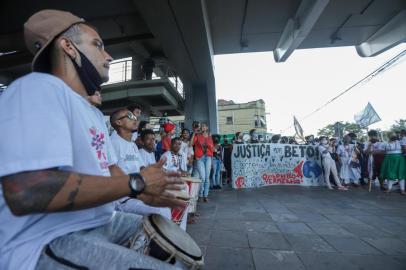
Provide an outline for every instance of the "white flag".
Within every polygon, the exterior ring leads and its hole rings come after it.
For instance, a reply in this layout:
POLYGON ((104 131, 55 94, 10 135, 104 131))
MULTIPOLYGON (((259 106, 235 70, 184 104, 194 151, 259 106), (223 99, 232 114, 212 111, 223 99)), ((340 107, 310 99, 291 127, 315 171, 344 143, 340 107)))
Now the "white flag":
POLYGON ((300 139, 305 140, 304 138, 303 131, 302 127, 301 126, 295 116, 294 117, 294 126, 296 133, 296 134, 300 139))
POLYGON ((357 124, 362 128, 364 128, 368 126, 381 120, 381 119, 372 106, 369 102, 368 102, 367 106, 364 109, 364 110, 355 115, 354 114, 354 119, 357 124))

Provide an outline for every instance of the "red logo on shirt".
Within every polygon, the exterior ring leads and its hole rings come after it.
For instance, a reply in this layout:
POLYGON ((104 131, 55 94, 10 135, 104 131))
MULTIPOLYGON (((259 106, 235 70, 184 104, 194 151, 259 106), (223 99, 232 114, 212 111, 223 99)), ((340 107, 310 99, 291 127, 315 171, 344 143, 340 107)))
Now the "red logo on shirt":
POLYGON ((99 132, 98 134, 96 128, 93 127, 89 129, 90 135, 91 133, 92 139, 91 146, 95 149, 97 157, 99 160, 101 169, 105 169, 108 168, 107 158, 105 153, 103 150, 103 146, 105 143, 105 136, 103 132, 99 132))

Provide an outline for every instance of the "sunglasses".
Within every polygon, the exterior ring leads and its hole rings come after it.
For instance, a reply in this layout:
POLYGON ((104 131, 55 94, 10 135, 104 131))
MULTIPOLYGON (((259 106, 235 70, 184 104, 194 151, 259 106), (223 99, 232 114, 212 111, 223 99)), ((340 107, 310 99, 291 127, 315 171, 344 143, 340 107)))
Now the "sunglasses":
POLYGON ((137 119, 137 118, 133 113, 129 112, 128 111, 127 115, 121 117, 116 120, 118 120, 125 119, 123 118, 128 118, 128 119, 136 121, 137 119))

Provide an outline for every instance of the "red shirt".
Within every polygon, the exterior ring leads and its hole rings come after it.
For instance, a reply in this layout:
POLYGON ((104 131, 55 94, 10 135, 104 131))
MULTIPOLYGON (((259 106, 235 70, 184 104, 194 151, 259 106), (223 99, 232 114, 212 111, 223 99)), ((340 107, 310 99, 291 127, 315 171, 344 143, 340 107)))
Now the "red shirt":
POLYGON ((213 153, 214 145, 212 139, 212 138, 209 134, 206 138, 203 134, 196 134, 194 137, 193 144, 194 142, 194 155, 196 159, 200 159, 204 154, 209 157, 213 157, 213 153), (206 153, 204 153, 203 148, 207 149, 206 150, 206 153))

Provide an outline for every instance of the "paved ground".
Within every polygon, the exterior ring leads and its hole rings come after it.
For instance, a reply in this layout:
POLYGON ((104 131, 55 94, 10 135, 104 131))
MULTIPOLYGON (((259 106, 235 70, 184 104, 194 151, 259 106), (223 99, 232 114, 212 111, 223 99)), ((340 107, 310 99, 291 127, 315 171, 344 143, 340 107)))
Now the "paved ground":
POLYGON ((278 269, 294 270, 298 269, 345 270, 359 269, 376 270, 406 269, 406 198, 397 193, 386 194, 376 191, 370 193, 362 189, 353 189, 347 192, 331 191, 316 187, 310 188, 277 186, 258 189, 213 191, 209 196, 209 203, 199 203, 198 211, 201 215, 196 224, 188 225, 188 231, 203 249, 206 263, 205 269, 216 270, 232 269, 233 270, 245 269, 267 270, 278 269))

